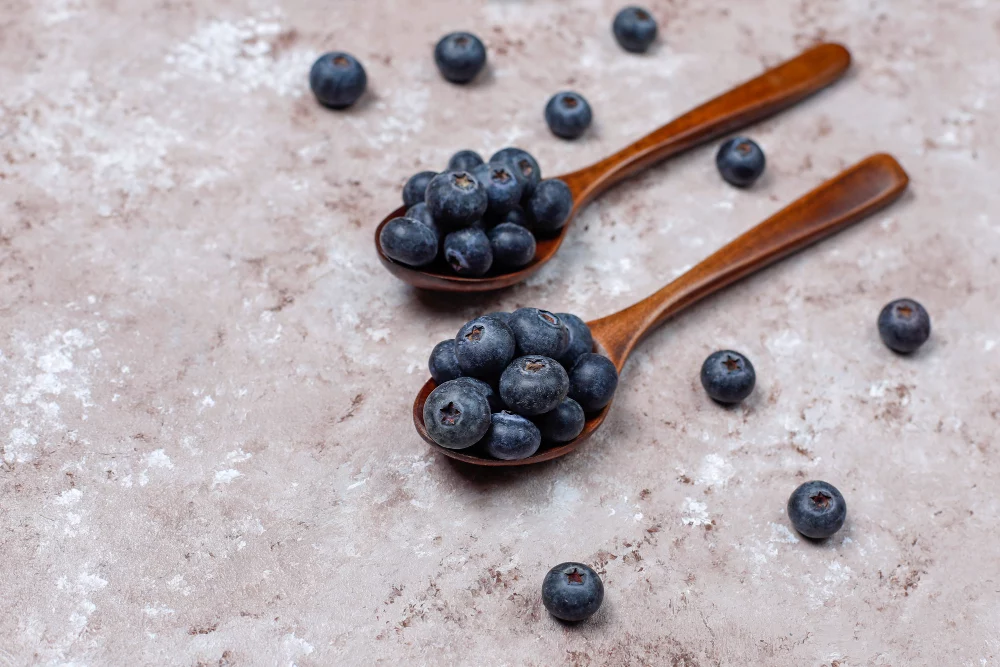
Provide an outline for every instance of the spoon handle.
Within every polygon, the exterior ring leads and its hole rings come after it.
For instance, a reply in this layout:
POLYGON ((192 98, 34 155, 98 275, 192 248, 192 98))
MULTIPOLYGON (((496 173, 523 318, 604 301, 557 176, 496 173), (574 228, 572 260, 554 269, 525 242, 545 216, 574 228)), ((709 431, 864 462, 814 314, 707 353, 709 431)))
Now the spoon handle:
POLYGON ((895 159, 887 154, 874 154, 828 181, 729 243, 654 294, 626 309, 591 323, 594 338, 603 344, 611 358, 620 369, 634 346, 646 335, 671 316, 736 281, 751 274, 860 220, 897 199, 907 187, 909 177, 895 159))
POLYGON ((761 120, 787 108, 836 81, 845 73, 851 62, 850 52, 840 44, 826 43, 814 47, 688 112, 618 152, 588 167, 563 177, 575 195, 575 204, 579 207, 609 187, 648 166, 690 148, 761 120))

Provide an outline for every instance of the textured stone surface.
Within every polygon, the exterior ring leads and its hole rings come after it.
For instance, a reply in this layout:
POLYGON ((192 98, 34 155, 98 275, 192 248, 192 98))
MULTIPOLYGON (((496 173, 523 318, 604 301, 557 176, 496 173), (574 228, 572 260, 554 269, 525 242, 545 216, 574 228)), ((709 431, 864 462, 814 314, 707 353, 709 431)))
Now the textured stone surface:
POLYGON ((724 4, 681 0, 648 2, 661 22, 662 42, 645 58, 620 52, 609 33, 613 2, 335 2, 11 0, 0 4, 0 378, 4 400, 0 416, 0 664, 151 665, 351 664, 904 666, 1000 664, 998 388, 1000 210, 997 189, 1000 5, 986 0, 746 0, 724 4), (565 460, 516 472, 466 470, 431 452, 414 433, 408 414, 432 346, 477 312, 530 304, 597 317, 639 299, 783 204, 876 149, 894 152, 913 177, 911 193, 894 208, 683 315, 644 343, 626 368, 614 411, 597 437, 565 460), (612 191, 584 211, 556 260, 525 285, 492 296, 454 299, 417 294, 382 271, 372 249, 372 230, 412 171, 440 167, 457 148, 491 151, 513 142, 534 150, 549 175, 586 165, 693 105, 822 38, 846 42, 857 66, 837 87, 750 132, 768 152, 768 173, 747 193, 724 186, 715 172, 712 147, 695 151, 612 191), (602 573, 608 594, 600 615, 578 628, 559 625, 541 608, 540 584, 549 566, 565 560, 586 560, 602 573), (849 505, 848 524, 829 544, 809 544, 789 532, 784 501, 803 478, 824 478, 841 488, 849 505), (329 47, 355 52, 369 70, 370 94, 350 112, 317 108, 304 85, 312 58, 329 47), (697 382, 703 357, 722 346, 745 351, 758 369, 758 389, 744 407, 726 410, 710 403, 697 382), (914 358, 897 358, 880 344, 874 322, 883 303, 901 295, 921 299, 933 316, 933 340, 914 358), (491 71, 467 89, 446 84, 432 67, 431 46, 446 29, 477 30, 490 47, 491 71), (583 91, 595 108, 595 128, 577 143, 552 138, 541 119, 546 98, 564 87, 583 91))

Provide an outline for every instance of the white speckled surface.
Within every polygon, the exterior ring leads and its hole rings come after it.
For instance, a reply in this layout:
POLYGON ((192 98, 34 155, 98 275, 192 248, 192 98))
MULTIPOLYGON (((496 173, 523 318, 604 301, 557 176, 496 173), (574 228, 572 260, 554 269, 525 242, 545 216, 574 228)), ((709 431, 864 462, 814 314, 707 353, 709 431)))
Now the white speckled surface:
POLYGON ((0 3, 0 389, 0 638, 0 665, 434 665, 906 666, 1000 664, 1000 587, 997 345, 1000 340, 1000 225, 997 189, 1000 5, 980 0, 747 0, 731 3, 655 0, 663 41, 645 58, 623 54, 609 35, 613 2, 403 2, 15 0, 0 3), (877 150, 893 152, 912 176, 911 192, 895 207, 680 317, 644 343, 626 368, 614 410, 599 435, 571 457, 523 471, 467 470, 433 453, 414 433, 408 414, 431 346, 477 312, 533 304, 595 318, 647 294, 746 228, 844 167, 877 150), (614 190, 584 211, 557 258, 525 285, 487 297, 453 299, 417 294, 381 270, 372 247, 372 231, 412 171, 440 166, 458 148, 491 151, 513 142, 532 149, 549 175, 583 166, 818 39, 843 41, 855 54, 853 73, 831 90, 750 132, 768 152, 769 171, 758 187, 742 193, 720 183, 709 147, 695 151, 614 190), (561 626, 544 612, 538 594, 547 567, 570 558, 592 563, 604 575, 607 601, 598 616, 577 627, 561 626), (803 478, 824 478, 841 488, 851 510, 846 528, 829 544, 807 544, 789 530, 783 503, 803 478), (370 94, 354 109, 338 114, 317 107, 306 90, 306 70, 317 54, 332 47, 354 52, 369 70, 370 94), (758 368, 758 389, 744 407, 726 410, 708 402, 696 378, 703 357, 720 346, 743 350, 758 368), (879 342, 873 321, 884 302, 904 294, 921 300, 934 317, 933 341, 912 359, 893 356, 879 342), (491 71, 467 89, 445 84, 432 67, 431 46, 448 29, 478 31, 490 49, 491 71), (574 87, 591 100, 597 121, 586 139, 568 144, 549 135, 540 116, 549 94, 574 87))

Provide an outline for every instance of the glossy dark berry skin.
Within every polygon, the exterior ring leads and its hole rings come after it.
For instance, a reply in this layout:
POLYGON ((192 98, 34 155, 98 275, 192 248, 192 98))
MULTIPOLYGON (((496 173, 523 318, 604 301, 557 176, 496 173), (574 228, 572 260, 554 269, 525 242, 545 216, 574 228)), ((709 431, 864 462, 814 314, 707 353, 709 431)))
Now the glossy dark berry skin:
POLYGON ((421 202, 409 208, 404 217, 419 221, 434 231, 436 237, 440 240, 441 236, 441 232, 434 220, 425 202, 421 202))
POLYGON ((501 398, 510 409, 524 416, 540 415, 555 409, 566 396, 569 389, 569 378, 564 368, 553 359, 542 356, 523 356, 514 360, 502 374, 499 386, 501 398))
POLYGON ((410 266, 418 267, 427 265, 436 258, 438 246, 438 239, 435 231, 419 221, 405 217, 392 219, 383 227, 379 235, 379 242, 384 254, 394 260, 410 266))
POLYGON ((703 364, 700 375, 702 385, 710 397, 719 403, 732 404, 742 401, 753 391, 756 379, 755 370, 751 362, 743 355, 737 352, 729 350, 722 350, 711 354, 703 364))
POLYGON ((585 425, 585 414, 581 406, 574 400, 567 397, 557 405, 555 409, 535 418, 535 422, 541 432, 543 441, 557 443, 566 443, 577 437, 582 431, 585 425))
POLYGON ((488 272, 492 266, 493 258, 489 240, 486 234, 481 228, 469 227, 451 233, 446 236, 444 242, 444 258, 456 273, 463 276, 482 276, 488 272))
POLYGON ((529 420, 522 416, 509 411, 502 411, 491 415, 491 427, 484 438, 482 443, 488 453, 495 458, 502 460, 518 460, 530 457, 537 452, 541 444, 541 434, 537 426, 529 420))
POLYGON ((519 355, 538 355, 554 358, 558 358, 566 352, 570 341, 570 334, 566 326, 559 317, 547 311, 529 307, 516 310, 510 317, 509 324, 515 335, 519 355))
POLYGON ((763 173, 766 165, 766 160, 763 150, 752 140, 742 137, 735 137, 723 143, 716 156, 716 163, 719 171, 725 181, 734 186, 743 188, 751 186, 763 173))
POLYGON ((536 240, 532 233, 527 229, 513 223, 501 223, 488 231, 487 235, 490 241, 495 267, 502 270, 511 270, 520 268, 531 262, 535 255, 536 249, 536 240))
POLYGON ((470 387, 486 398, 493 413, 499 412, 506 409, 497 391, 489 384, 481 379, 463 376, 454 380, 461 385, 470 387))
POLYGON ((540 182, 542 174, 539 165, 533 156, 522 149, 514 147, 507 147, 494 154, 490 159, 489 163, 505 163, 511 166, 524 184, 523 198, 530 197, 540 182))
POLYGON ((558 232, 565 224, 573 208, 573 200, 570 188, 560 179, 549 179, 539 183, 534 192, 527 201, 527 210, 533 222, 533 229, 536 233, 548 235, 558 232))
POLYGON ((929 314, 921 304, 911 299, 904 298, 892 301, 883 308, 878 318, 878 328, 880 336, 885 345, 896 352, 905 354, 913 352, 923 345, 929 338, 931 331, 931 324, 929 314))
POLYGON ((448 230, 465 227, 481 219, 486 210, 488 201, 485 187, 471 172, 460 171, 441 173, 434 177, 426 187, 426 202, 429 210, 437 223, 448 230))
POLYGON ((461 150, 452 156, 448 162, 447 171, 472 171, 484 164, 484 160, 477 152, 470 150, 461 150))
POLYGON ((403 202, 408 208, 425 201, 425 194, 429 184, 438 174, 432 171, 424 171, 416 174, 410 178, 404 186, 403 191, 403 202))
POLYGON ((593 351, 594 344, 591 332, 587 324, 578 316, 568 313, 558 313, 557 317, 561 320, 568 330, 570 335, 569 345, 564 353, 557 359, 566 369, 571 369, 580 356, 593 351))
POLYGON ((434 348, 430 356, 428 365, 431 376, 438 385, 462 377, 462 371, 456 355, 456 346, 454 338, 439 342, 434 348))
POLYGON ((482 41, 474 35, 466 32, 455 32, 447 35, 438 42, 434 52, 435 62, 443 77, 453 83, 463 84, 472 81, 485 66, 487 58, 487 51, 482 41))
POLYGON ((500 163, 482 164, 473 170, 473 173, 485 187, 487 196, 487 206, 485 217, 491 221, 498 221, 519 204, 524 188, 523 182, 517 178, 508 164, 500 163))
POLYGON ((501 219, 497 221, 498 223, 506 222, 519 225, 530 230, 531 228, 531 221, 521 206, 516 206, 501 219))
POLYGON ((342 52, 330 52, 319 57, 312 66, 309 77, 310 88, 318 101, 325 106, 335 109, 343 109, 352 105, 359 99, 366 89, 367 77, 363 67, 352 55, 342 52))
POLYGON ((463 375, 484 378, 495 378, 501 374, 514 358, 516 346, 513 332, 508 325, 496 318, 487 316, 477 318, 465 324, 460 330, 455 338, 456 354, 463 375))
POLYGON ((431 438, 439 445, 448 449, 465 449, 477 443, 486 433, 490 426, 491 411, 487 399, 473 387, 456 380, 442 384, 433 390, 426 400, 423 411, 424 424, 431 438))
POLYGON ((547 125, 554 135, 567 139, 575 139, 582 135, 592 123, 593 114, 590 105, 583 96, 575 92, 566 91, 555 94, 547 103, 544 114, 547 125))
POLYGON ((618 383, 618 372, 613 363, 605 356, 594 353, 587 353, 580 356, 575 363, 569 374, 570 380, 570 387, 569 396, 580 404, 585 412, 595 412, 601 410, 613 399, 618 383))
POLYGON ((821 481, 808 481, 799 486, 790 496, 787 506, 788 517, 795 529, 804 536, 815 539, 823 539, 831 536, 841 529, 846 519, 847 511, 846 503, 840 492, 831 484, 821 481))
POLYGON ((542 602, 550 614, 559 619, 566 621, 583 621, 598 611, 604 599, 604 585, 598 574, 591 568, 581 563, 567 562, 553 567, 545 576, 542 587, 542 602))
POLYGON ((640 53, 647 51, 649 47, 656 39, 658 30, 656 21, 649 12, 642 8, 632 6, 625 8, 618 12, 613 22, 613 33, 620 46, 629 52, 640 53))

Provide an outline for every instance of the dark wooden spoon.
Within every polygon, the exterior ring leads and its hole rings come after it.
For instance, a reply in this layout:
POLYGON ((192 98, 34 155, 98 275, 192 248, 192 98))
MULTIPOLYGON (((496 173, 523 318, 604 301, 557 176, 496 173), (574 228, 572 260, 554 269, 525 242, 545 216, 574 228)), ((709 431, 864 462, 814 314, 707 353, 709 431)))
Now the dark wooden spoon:
MULTIPOLYGON (((898 198, 908 185, 908 176, 894 158, 886 154, 876 154, 843 172, 737 238, 649 297, 621 311, 589 323, 598 351, 608 356, 620 371, 635 345, 668 318, 729 285, 868 216, 898 198)), ((569 443, 542 450, 530 458, 514 461, 504 461, 472 455, 469 450, 451 450, 440 447, 430 438, 423 422, 424 403, 437 384, 430 379, 418 393, 413 408, 414 423, 419 434, 436 450, 454 459, 483 466, 511 466, 532 464, 560 457, 580 446, 604 421, 610 405, 599 413, 589 417, 581 434, 569 443)))
POLYGON ((839 44, 821 44, 776 67, 683 115, 616 153, 588 167, 560 177, 570 188, 575 202, 569 219, 556 238, 538 239, 535 258, 526 266, 513 272, 476 278, 456 276, 445 264, 435 264, 422 268, 413 268, 392 260, 382 252, 379 240, 382 227, 393 219, 405 214, 405 206, 397 209, 384 219, 375 231, 375 246, 381 262, 396 277, 419 288, 442 291, 475 292, 494 290, 514 285, 526 279, 554 256, 565 236, 570 222, 589 201, 613 185, 657 162, 761 120, 789 107, 836 81, 846 72, 852 59, 848 50, 839 44))

